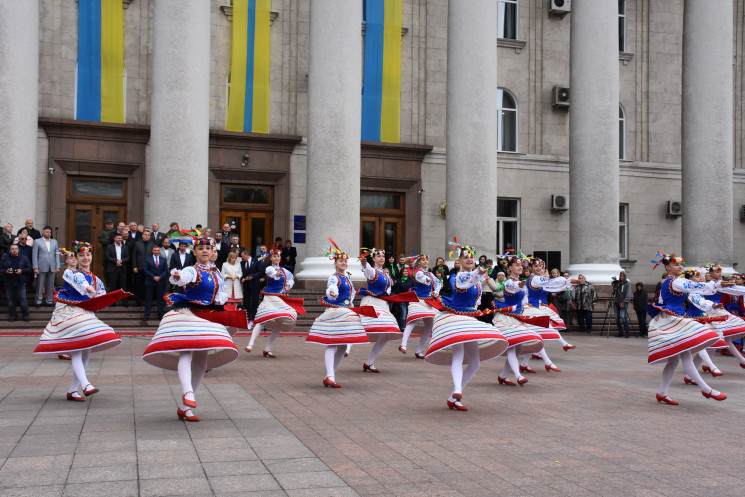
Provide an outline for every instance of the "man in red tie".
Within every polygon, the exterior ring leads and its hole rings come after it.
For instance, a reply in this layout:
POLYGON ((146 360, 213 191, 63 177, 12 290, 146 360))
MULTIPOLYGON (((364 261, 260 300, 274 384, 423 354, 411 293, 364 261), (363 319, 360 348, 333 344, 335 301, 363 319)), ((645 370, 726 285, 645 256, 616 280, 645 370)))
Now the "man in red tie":
POLYGON ((168 268, 165 258, 160 255, 160 246, 153 246, 152 251, 152 255, 145 256, 144 265, 145 282, 146 290, 145 307, 143 319, 143 324, 148 321, 152 305, 153 298, 155 297, 158 309, 158 316, 160 320, 164 314, 164 291, 165 285, 168 279, 168 268))

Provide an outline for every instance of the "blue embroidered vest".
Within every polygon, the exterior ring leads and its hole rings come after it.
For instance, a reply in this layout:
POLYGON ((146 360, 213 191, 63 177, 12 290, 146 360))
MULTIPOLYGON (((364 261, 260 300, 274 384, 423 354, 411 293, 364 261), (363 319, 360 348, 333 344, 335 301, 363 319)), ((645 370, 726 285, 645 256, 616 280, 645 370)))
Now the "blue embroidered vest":
POLYGON ((206 306, 213 304, 219 288, 219 281, 223 279, 222 275, 216 267, 210 267, 199 264, 193 266, 197 273, 197 277, 195 281, 186 285, 183 294, 176 293, 168 295, 168 301, 175 307, 187 307, 191 304, 206 306))
POLYGON ((367 288, 360 289, 359 294, 363 296, 372 296, 374 297, 385 296, 389 294, 388 289, 390 289, 392 285, 391 278, 380 269, 374 268, 376 275, 372 280, 368 280, 368 284, 367 288))
POLYGON ((286 276, 283 268, 276 266, 272 266, 276 269, 277 273, 280 277, 277 279, 267 277, 267 284, 261 292, 265 295, 287 296, 288 292, 285 287, 286 276))
MULTIPOLYGON (((55 298, 57 302, 74 305, 90 299, 89 295, 81 295, 69 282, 65 281, 63 287, 56 293, 55 298)), ((96 289, 96 276, 91 273, 77 269, 70 269, 76 274, 82 274, 89 285, 96 289)))
POLYGON ((720 304, 722 299, 723 295, 722 293, 717 293, 715 294, 706 296, 706 299, 711 301, 717 304, 720 304))
POLYGON ((528 301, 531 306, 536 307, 540 307, 540 304, 547 302, 547 297, 548 293, 540 287, 534 289, 531 283, 535 275, 531 275, 527 280, 525 288, 527 288, 528 294, 528 301))
POLYGON ((455 284, 455 280, 457 274, 451 275, 452 291, 452 296, 441 296, 440 301, 448 311, 458 314, 473 314, 477 312, 476 305, 480 298, 482 293, 481 283, 477 283, 465 290, 458 289, 455 284))
POLYGON ((335 272, 335 276, 337 280, 338 295, 335 299, 331 299, 324 295, 322 299, 322 304, 332 307, 352 307, 352 302, 350 298, 353 287, 352 283, 347 276, 335 272))
MULTIPOLYGON (((675 278, 667 278, 662 284, 660 294, 662 305, 658 301, 655 306, 663 308, 677 315, 681 316, 686 313, 685 305, 687 297, 685 292, 677 293, 672 288, 672 283, 675 278)), ((691 304, 690 304, 691 307, 696 307, 691 304)))
POLYGON ((525 295, 525 291, 526 290, 522 289, 517 292, 513 294, 510 294, 505 291, 504 294, 504 302, 500 302, 496 300, 492 301, 495 308, 504 308, 508 307, 517 306, 515 310, 511 312, 517 314, 522 314, 522 303, 525 295))
POLYGON ((420 269, 417 271, 421 271, 425 273, 430 279, 430 284, 422 284, 415 280, 414 290, 416 294, 419 298, 424 299, 432 298, 434 290, 434 286, 435 276, 431 272, 420 269))

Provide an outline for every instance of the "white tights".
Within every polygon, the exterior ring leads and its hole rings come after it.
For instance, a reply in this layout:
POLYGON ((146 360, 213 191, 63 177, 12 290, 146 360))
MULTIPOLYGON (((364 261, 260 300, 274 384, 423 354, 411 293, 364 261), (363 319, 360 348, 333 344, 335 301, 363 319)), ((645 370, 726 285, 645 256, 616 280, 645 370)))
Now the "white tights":
POLYGON ((718 371, 718 369, 711 359, 706 349, 700 351, 693 357, 694 367, 698 368, 702 362, 708 366, 712 371, 718 371))
POLYGON ((331 381, 335 381, 335 372, 338 368, 346 350, 346 345, 330 345, 326 347, 325 355, 326 375, 331 381))
POLYGON ((379 355, 383 348, 390 339, 389 334, 377 334, 377 340, 373 346, 370 354, 368 358, 365 362, 368 366, 373 366, 375 358, 379 355))
POLYGON ((714 395, 721 393, 713 389, 707 384, 704 381, 697 370, 694 364, 692 355, 690 351, 685 351, 668 359, 662 374, 662 379, 658 393, 663 397, 668 395, 668 390, 674 376, 680 358, 685 371, 688 377, 695 381, 699 386, 703 392, 709 393, 710 392, 714 395))
MULTIPOLYGON (((543 347, 538 353, 544 361, 545 364, 549 366, 553 364, 550 359, 543 347)), ((528 366, 531 358, 531 354, 527 354, 522 357, 521 365, 524 367, 528 366)))
POLYGON ((745 357, 741 354, 739 350, 733 343, 733 339, 731 338, 725 338, 726 343, 727 341, 729 351, 730 351, 735 358, 737 358, 740 363, 741 364, 745 364, 745 357))
MULTIPOLYGON (((253 348, 256 339, 259 335, 263 327, 262 324, 256 324, 253 328, 250 339, 249 346, 251 348, 253 348)), ((271 347, 279 335, 279 330, 272 330, 267 344, 264 350, 268 352, 271 351, 271 347)))
MULTIPOLYGON (((430 337, 433 325, 433 318, 423 318, 422 320, 424 324, 424 330, 421 336, 418 347, 416 351, 419 355, 430 337)), ((415 321, 410 322, 412 323, 407 324, 403 333, 402 344, 403 349, 406 350, 408 340, 413 330, 416 325, 415 321)))
POLYGON ((70 352, 73 372, 73 377, 72 382, 68 391, 72 393, 77 392, 79 386, 85 387, 90 384, 86 375, 86 370, 91 353, 90 348, 85 350, 81 350, 70 352))
MULTIPOLYGON (((461 393, 473 377, 480 366, 480 360, 478 342, 472 340, 471 342, 459 343, 452 346, 452 357, 451 372, 454 386, 453 393, 461 393), (467 364, 465 370, 463 369, 464 357, 467 364)), ((454 400, 451 396, 451 400, 454 400)))
POLYGON ((506 379, 510 369, 512 370, 515 376, 519 380, 523 378, 523 376, 519 370, 519 366, 518 357, 521 352, 521 345, 518 345, 507 350, 507 359, 504 366, 502 371, 499 376, 506 379))
POLYGON ((559 338, 559 342, 562 347, 569 345, 569 341, 568 343, 560 334, 559 338))
MULTIPOLYGON (((183 392, 190 400, 194 400, 194 394, 200 385, 206 371, 208 351, 185 351, 179 353, 178 373, 183 392), (191 395, 187 395, 190 391, 191 395)), ((190 408, 182 404, 181 409, 185 411, 190 408)))

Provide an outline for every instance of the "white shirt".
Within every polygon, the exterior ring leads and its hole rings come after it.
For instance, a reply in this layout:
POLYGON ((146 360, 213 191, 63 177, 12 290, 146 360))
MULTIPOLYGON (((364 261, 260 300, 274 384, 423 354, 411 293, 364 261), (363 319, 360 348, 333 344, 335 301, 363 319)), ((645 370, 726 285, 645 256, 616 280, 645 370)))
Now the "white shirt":
POLYGON ((119 260, 123 259, 122 258, 122 254, 121 256, 122 250, 121 244, 115 244, 116 259, 119 260))
POLYGON ((183 253, 179 252, 179 255, 182 268, 185 264, 185 258, 186 254, 185 252, 183 253))
POLYGON ((49 239, 43 238, 45 244, 48 252, 51 252, 51 243, 49 239))

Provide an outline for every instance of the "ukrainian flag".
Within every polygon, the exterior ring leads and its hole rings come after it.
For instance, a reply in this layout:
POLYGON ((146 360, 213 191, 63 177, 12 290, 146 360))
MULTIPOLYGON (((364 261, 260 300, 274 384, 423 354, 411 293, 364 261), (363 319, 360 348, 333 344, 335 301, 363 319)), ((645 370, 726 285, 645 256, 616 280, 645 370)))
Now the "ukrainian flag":
POLYGON ((362 116, 362 140, 397 143, 400 141, 401 49, 402 18, 403 0, 365 0, 365 41, 362 116))
POLYGON ((226 129, 230 131, 269 133, 270 78, 270 14, 271 0, 233 0, 233 18, 232 51, 230 88, 226 129))
POLYGON ((121 123, 125 122, 123 77, 124 69, 123 39, 123 9, 122 0, 79 0, 78 61, 76 119, 93 121, 121 123))

